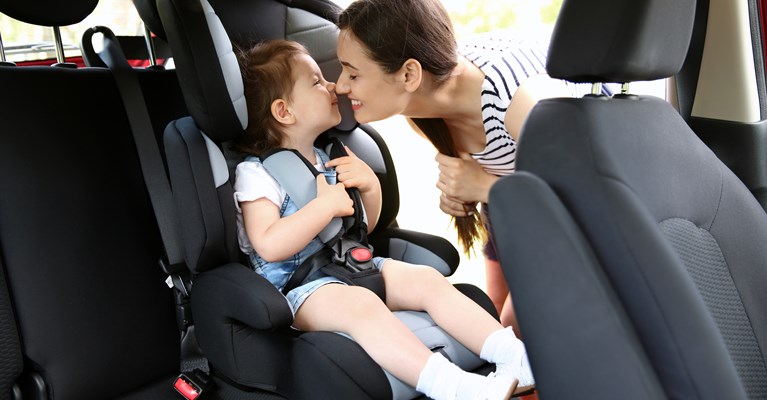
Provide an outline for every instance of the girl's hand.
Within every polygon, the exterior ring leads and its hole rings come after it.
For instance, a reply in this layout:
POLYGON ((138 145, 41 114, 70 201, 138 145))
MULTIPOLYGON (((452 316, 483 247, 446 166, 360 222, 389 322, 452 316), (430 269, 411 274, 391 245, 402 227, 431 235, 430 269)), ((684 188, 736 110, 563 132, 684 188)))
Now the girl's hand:
MULTIPOLYGON (((498 177, 485 172, 478 162, 472 158, 470 154, 466 153, 459 153, 459 157, 451 157, 443 154, 439 154, 435 157, 440 171, 439 178, 436 187, 446 196, 446 200, 456 202, 464 203, 487 202, 491 186, 494 184, 498 177)), ((445 204, 445 207, 450 210, 456 209, 456 205, 445 204)), ((441 198, 441 209, 443 205, 443 201, 441 198)), ((443 208, 443 211, 452 214, 443 208)))
POLYGON ((360 159, 346 146, 344 146, 349 156, 336 158, 329 161, 324 165, 328 168, 335 167, 338 182, 342 183, 347 188, 357 187, 361 194, 376 189, 380 184, 374 172, 365 162, 360 159))
POLYGON ((326 180, 324 174, 320 174, 316 177, 317 189, 317 196, 315 200, 320 201, 332 212, 332 217, 340 217, 352 215, 354 212, 353 202, 349 196, 343 184, 339 183, 333 185, 329 185, 326 180))

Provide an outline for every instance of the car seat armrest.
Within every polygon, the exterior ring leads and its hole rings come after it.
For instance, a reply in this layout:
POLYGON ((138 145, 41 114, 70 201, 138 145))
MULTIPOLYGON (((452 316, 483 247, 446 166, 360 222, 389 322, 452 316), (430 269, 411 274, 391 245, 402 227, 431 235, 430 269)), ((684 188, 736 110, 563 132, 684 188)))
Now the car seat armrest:
POLYGON ((455 247, 446 238, 430 234, 408 230, 396 227, 391 227, 378 230, 372 233, 368 240, 374 247, 374 252, 377 256, 390 257, 394 259, 416 264, 432 266, 446 276, 453 275, 460 262, 460 256, 455 247))
POLYGON ((236 263, 231 263, 200 274, 195 280, 191 294, 193 314, 197 325, 202 323, 227 324, 234 320, 258 330, 272 330, 291 326, 294 319, 289 305, 284 296, 267 280, 246 266, 236 263))

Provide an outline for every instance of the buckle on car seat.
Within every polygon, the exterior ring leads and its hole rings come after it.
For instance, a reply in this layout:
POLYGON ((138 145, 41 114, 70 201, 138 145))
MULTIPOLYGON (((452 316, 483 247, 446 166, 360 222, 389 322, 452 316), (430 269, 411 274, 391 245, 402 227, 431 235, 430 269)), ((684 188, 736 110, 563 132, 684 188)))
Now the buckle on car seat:
POLYGON ((194 400, 198 398, 208 389, 212 386, 212 382, 209 376, 199 369, 193 369, 195 370, 185 373, 181 373, 174 382, 174 389, 187 400, 194 400))
POLYGON ((371 246, 366 246, 356 241, 341 237, 334 249, 333 262, 339 265, 344 265, 352 270, 357 272, 369 269, 373 267, 372 258, 373 255, 371 246))

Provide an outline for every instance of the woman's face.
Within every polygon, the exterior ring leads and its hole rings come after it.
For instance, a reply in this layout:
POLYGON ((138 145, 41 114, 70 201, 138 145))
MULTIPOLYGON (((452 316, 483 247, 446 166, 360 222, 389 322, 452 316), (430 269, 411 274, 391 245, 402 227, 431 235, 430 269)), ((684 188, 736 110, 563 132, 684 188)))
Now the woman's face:
POLYGON ((411 95, 405 90, 404 80, 399 72, 388 74, 374 61, 368 57, 364 46, 349 30, 342 30, 338 37, 337 56, 342 65, 342 71, 336 86, 336 93, 347 95, 351 101, 356 120, 360 123, 365 123, 381 120, 402 113, 409 101, 411 95))

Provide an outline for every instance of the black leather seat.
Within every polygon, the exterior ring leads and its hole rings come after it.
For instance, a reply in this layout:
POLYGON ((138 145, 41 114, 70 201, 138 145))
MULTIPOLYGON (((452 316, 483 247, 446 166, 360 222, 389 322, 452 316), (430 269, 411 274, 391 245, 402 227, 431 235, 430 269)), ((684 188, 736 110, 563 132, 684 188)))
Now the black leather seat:
MULTIPOLYGON (((558 390, 547 385, 564 372, 544 346, 555 339, 550 331, 592 337, 569 352, 581 369, 573 372, 570 389, 596 390, 601 398, 625 398, 642 390, 648 398, 721 399, 767 398, 767 303, 764 288, 767 283, 767 215, 743 183, 704 145, 671 105, 656 97, 621 94, 541 101, 534 109, 523 127, 517 175, 502 179, 492 190, 491 202, 505 205, 490 211, 502 223, 494 224, 500 243, 500 256, 513 293, 541 394, 558 390), (597 386, 594 377, 612 370, 610 387, 597 386), (548 312, 569 315, 564 324, 539 315, 548 312), (520 202, 538 204, 536 216, 527 215, 520 202), (573 297, 568 304, 557 303, 560 288, 573 297), (525 285, 547 291, 536 298, 525 285), (571 285, 550 275, 572 276, 571 285), (529 249, 535 237, 546 246, 529 249), (615 350, 629 357, 624 360, 611 356, 615 350)), ((557 23, 550 48, 547 70, 551 76, 578 82, 628 82, 669 77, 679 70, 687 53, 696 1, 565 0, 557 23)), ((565 336, 556 348, 578 345, 565 336)))

